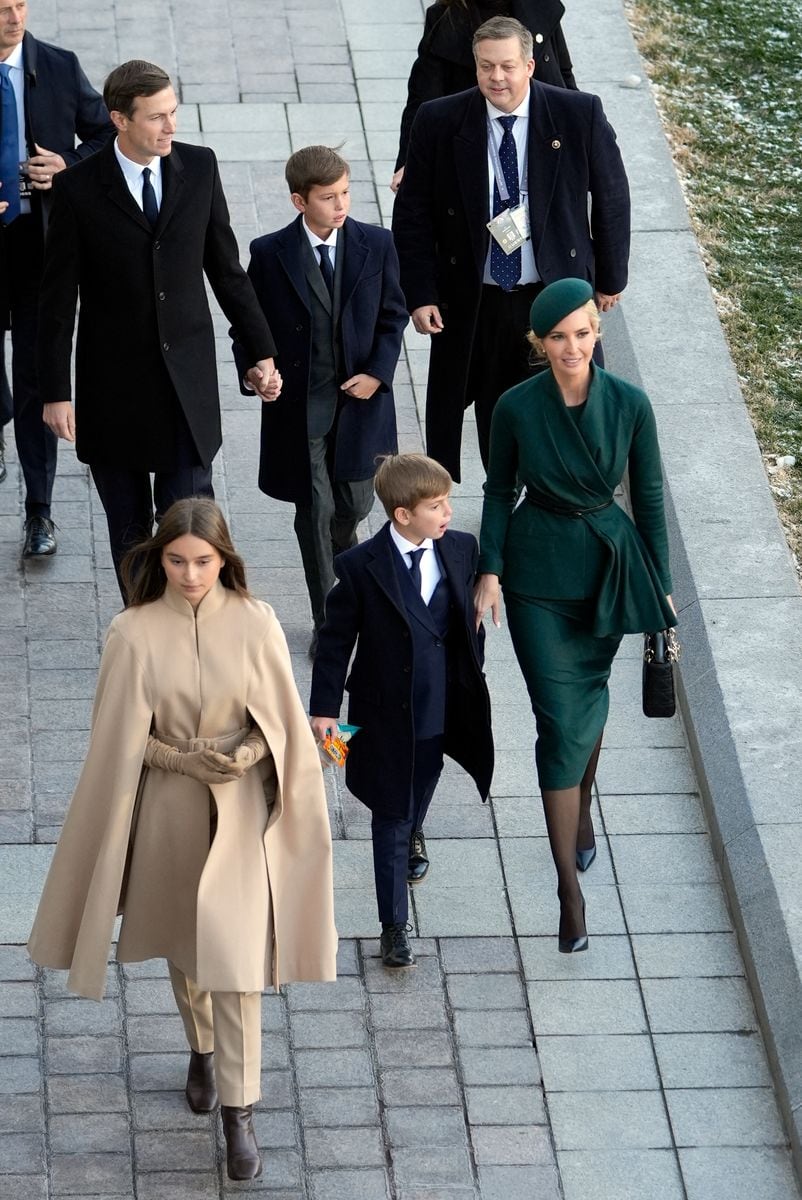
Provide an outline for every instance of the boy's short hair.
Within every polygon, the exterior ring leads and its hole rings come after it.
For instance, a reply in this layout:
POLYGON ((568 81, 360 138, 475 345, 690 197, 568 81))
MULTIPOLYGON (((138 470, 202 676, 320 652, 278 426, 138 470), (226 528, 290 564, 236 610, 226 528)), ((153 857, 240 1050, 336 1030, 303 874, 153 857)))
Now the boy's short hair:
POLYGON ((454 483, 449 473, 440 463, 425 455, 417 453, 386 455, 381 461, 374 479, 375 491, 388 517, 392 518, 396 509, 400 507, 412 510, 422 501, 448 494, 454 483))
POLYGON ((103 99, 109 111, 119 111, 130 120, 133 115, 136 99, 140 97, 148 97, 166 89, 172 85, 169 74, 160 67, 144 60, 130 60, 113 69, 106 79, 103 91, 103 99))
POLYGON ((285 176, 291 194, 296 193, 306 199, 312 186, 332 186, 345 174, 350 175, 350 167, 346 160, 338 153, 338 149, 320 145, 315 145, 296 150, 286 162, 285 176))

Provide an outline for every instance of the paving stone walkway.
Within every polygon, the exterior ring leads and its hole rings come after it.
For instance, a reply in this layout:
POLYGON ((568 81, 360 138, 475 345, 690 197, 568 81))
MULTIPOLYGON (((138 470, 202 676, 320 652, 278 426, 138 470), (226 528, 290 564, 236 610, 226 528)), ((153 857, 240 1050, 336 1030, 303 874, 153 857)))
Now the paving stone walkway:
MULTIPOLYGON (((788 1200, 798 1195, 747 982, 707 834, 681 724, 640 717, 638 641, 629 638, 614 669, 612 711, 599 771, 595 817, 600 856, 586 879, 590 952, 570 959, 556 953, 556 888, 533 778, 533 723, 506 632, 488 631, 488 662, 499 762, 490 805, 482 806, 457 768, 447 768, 428 825, 432 876, 413 896, 418 969, 398 980, 378 965, 367 814, 329 772, 341 975, 336 985, 294 986, 264 1000, 264 1094, 256 1121, 266 1172, 249 1190, 291 1200, 788 1200)), ((61 549, 53 561, 20 565, 20 482, 14 456, 0 502, 0 1200, 37 1200, 66 1196, 176 1200, 221 1197, 244 1189, 225 1180, 217 1123, 189 1112, 181 1097, 187 1053, 162 963, 109 968, 106 998, 99 1004, 68 997, 60 973, 34 971, 23 950, 41 884, 85 749, 100 640, 118 605, 102 511, 73 452, 62 449, 54 503, 61 549)), ((138 0, 134 6, 31 0, 31 31, 77 51, 95 83, 123 58, 150 57, 174 73, 183 99, 180 136, 216 149, 243 252, 250 238, 291 219, 282 166, 289 149, 314 141, 342 142, 353 167, 354 214, 365 220, 385 220, 405 77, 421 31, 421 0, 159 0, 138 0)), ((224 318, 218 324, 225 441, 215 480, 257 593, 273 603, 289 637, 301 694, 308 692, 309 617, 288 508, 267 500, 256 488, 257 409, 236 390, 224 318)), ((403 448, 418 449, 426 341, 410 333, 396 386, 403 448)), ((588 36, 590 0, 577 0, 566 24, 580 79, 596 88, 599 49, 588 36)), ((456 525, 477 530, 482 477, 474 447, 464 481, 456 492, 456 525)))

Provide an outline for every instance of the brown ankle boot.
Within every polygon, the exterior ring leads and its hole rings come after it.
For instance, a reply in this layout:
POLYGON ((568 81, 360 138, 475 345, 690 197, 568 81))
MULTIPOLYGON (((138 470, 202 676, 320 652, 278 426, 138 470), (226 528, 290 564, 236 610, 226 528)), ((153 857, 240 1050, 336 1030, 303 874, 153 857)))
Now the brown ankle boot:
POLYGON ((233 1180, 248 1180, 257 1178, 262 1173, 262 1163, 252 1124, 252 1106, 240 1107, 221 1106, 221 1116, 227 1151, 227 1169, 228 1177, 233 1180))
POLYGON ((218 1101, 214 1069, 213 1052, 204 1054, 191 1050, 190 1060, 185 1093, 189 1107, 196 1113, 207 1113, 212 1111, 217 1107, 218 1101))

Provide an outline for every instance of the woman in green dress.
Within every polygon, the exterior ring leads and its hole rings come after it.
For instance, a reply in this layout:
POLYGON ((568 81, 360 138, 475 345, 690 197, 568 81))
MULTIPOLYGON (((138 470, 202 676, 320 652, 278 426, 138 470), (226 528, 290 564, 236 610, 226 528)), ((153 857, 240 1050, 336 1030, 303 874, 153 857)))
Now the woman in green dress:
POLYGON ((661 467, 654 416, 648 398, 640 389, 594 365, 591 354, 599 335, 599 318, 590 284, 578 279, 563 279, 547 286, 531 305, 531 340, 547 361, 548 369, 504 393, 494 410, 481 530, 479 572, 475 595, 477 624, 489 608, 498 626, 500 588, 503 592, 514 649, 527 685, 537 725, 536 761, 551 849, 557 871, 560 906, 559 950, 570 953, 588 948, 584 901, 576 872, 587 870, 596 854, 590 810, 591 794, 609 705, 608 678, 623 633, 659 630, 677 624, 671 593, 661 467), (628 467, 632 518, 613 502, 613 494, 628 467))

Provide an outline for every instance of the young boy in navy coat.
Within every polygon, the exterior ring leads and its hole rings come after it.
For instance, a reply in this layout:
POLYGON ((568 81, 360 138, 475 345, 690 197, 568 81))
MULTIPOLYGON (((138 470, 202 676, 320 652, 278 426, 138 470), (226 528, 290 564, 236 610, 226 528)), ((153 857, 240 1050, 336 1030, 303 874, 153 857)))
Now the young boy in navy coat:
MULTIPOLYGON (((392 382, 408 317, 399 282, 398 262, 390 232, 349 219, 350 177, 348 164, 336 151, 324 146, 311 146, 294 152, 284 168, 293 204, 300 214, 289 226, 253 241, 248 271, 276 341, 283 388, 278 400, 263 404, 259 486, 267 495, 296 504, 295 525, 315 627, 310 654, 314 656, 318 630, 323 623, 325 595, 334 583, 333 554, 357 544, 356 530, 373 505, 373 479, 377 457, 397 450, 397 441, 392 382)), ((234 351, 241 378, 247 363, 235 341, 234 351)))
POLYGON ((348 722, 361 727, 350 743, 345 769, 347 786, 372 812, 373 857, 384 966, 395 969, 415 965, 407 937, 408 883, 420 883, 430 868, 422 826, 447 753, 472 776, 483 799, 487 798, 494 765, 489 699, 483 673, 483 628, 477 634, 472 596, 478 549, 473 535, 449 530, 451 477, 440 464, 420 454, 389 455, 376 471, 375 490, 390 519, 374 537, 337 557, 334 568, 338 581, 326 599, 326 620, 320 631, 310 698, 313 731, 320 740, 336 729, 344 688, 349 691, 348 722), (348 666, 355 644, 357 650, 347 679, 348 666))

